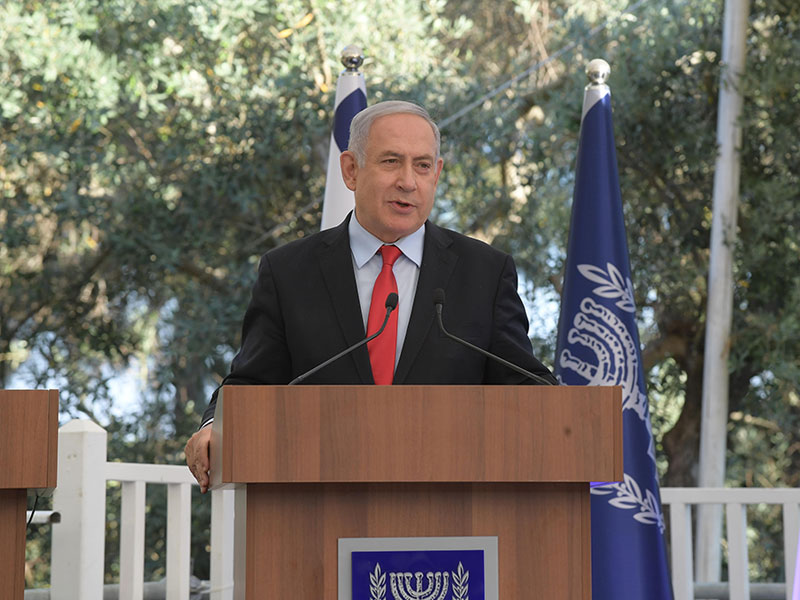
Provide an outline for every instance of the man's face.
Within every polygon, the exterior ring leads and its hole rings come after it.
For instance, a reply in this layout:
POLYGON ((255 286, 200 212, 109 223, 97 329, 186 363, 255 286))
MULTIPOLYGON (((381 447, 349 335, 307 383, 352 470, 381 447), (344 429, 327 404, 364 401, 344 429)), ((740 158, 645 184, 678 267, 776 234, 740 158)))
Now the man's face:
POLYGON ((399 113, 380 117, 372 123, 366 145, 366 159, 363 167, 358 166, 354 155, 348 151, 341 154, 341 167, 345 183, 355 194, 355 212, 359 222, 365 229, 383 241, 390 243, 414 232, 426 221, 432 209, 436 187, 443 163, 441 158, 437 159, 435 137, 431 127, 421 116, 399 113))

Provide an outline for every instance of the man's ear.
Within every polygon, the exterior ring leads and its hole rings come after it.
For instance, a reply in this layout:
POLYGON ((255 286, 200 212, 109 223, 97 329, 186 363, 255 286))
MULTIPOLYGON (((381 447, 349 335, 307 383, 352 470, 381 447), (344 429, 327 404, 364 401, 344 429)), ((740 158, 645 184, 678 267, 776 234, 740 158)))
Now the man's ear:
POLYGON ((343 180, 347 188, 353 191, 356 189, 356 182, 358 170, 358 165, 354 154, 349 150, 341 153, 340 158, 340 166, 343 180))
POLYGON ((437 160, 436 165, 435 179, 435 183, 438 184, 438 180, 442 170, 443 166, 443 158, 439 157, 437 160))

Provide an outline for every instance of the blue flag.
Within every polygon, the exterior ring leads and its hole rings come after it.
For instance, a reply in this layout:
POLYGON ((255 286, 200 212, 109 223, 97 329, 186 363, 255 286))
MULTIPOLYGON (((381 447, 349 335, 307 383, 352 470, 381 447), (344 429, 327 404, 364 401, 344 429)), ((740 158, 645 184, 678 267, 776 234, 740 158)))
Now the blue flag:
POLYGON ((334 120, 329 149, 329 157, 322 214, 321 229, 324 230, 338 225, 354 207, 354 194, 345 185, 342 177, 339 156, 348 147, 350 125, 353 117, 367 106, 365 79, 359 71, 345 70, 340 75, 338 80, 335 99, 334 120))
POLYGON ((657 478, 654 447, 635 316, 635 307, 618 178, 609 89, 604 83, 587 86, 585 95, 556 355, 556 373, 563 384, 621 386, 623 393, 624 481, 593 486, 591 490, 592 566, 592 597, 596 600, 672 600, 664 537, 665 527, 657 478))

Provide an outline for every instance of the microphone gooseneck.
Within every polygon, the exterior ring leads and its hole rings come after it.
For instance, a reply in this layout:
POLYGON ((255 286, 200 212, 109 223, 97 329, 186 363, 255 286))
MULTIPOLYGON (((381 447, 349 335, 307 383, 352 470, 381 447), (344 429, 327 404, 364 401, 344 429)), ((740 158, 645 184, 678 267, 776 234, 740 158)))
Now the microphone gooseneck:
POLYGON ((296 385, 325 367, 379 336, 385 329, 392 311, 395 310, 398 304, 398 294, 393 292, 388 294, 385 302, 386 312, 383 322, 379 330, 370 336, 366 337, 355 344, 335 355, 289 382, 288 385, 296 385))
POLYGON ((445 300, 445 294, 443 288, 435 288, 433 295, 433 299, 435 307, 438 326, 440 330, 446 337, 463 345, 525 376, 542 385, 559 385, 543 377, 529 371, 456 336, 448 332, 444 327, 442 317, 443 307, 445 300))

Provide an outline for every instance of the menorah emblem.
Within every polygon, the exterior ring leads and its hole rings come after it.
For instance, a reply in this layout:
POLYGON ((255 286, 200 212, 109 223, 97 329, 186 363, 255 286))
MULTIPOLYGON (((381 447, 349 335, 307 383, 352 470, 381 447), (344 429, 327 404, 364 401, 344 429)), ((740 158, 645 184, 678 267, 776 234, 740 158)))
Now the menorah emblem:
MULTIPOLYGON (((452 580, 452 596, 449 600, 469 600, 469 571, 464 568, 460 560, 457 569, 451 573, 447 572, 399 572, 389 573, 391 594, 394 600, 447 600, 447 594, 452 580)), ((386 573, 382 571, 380 563, 377 563, 374 570, 370 574, 370 600, 386 600, 386 573)))
POLYGON ((428 572, 424 574, 419 571, 415 573, 406 572, 402 573, 390 573, 390 586, 394 600, 445 600, 449 585, 449 572, 428 572), (427 584, 424 588, 423 578, 427 578, 427 584))

